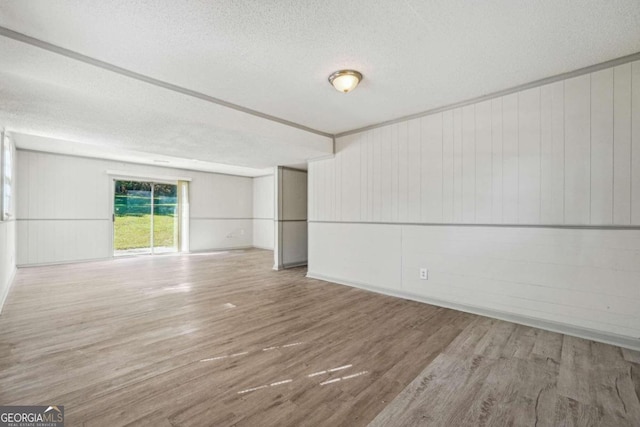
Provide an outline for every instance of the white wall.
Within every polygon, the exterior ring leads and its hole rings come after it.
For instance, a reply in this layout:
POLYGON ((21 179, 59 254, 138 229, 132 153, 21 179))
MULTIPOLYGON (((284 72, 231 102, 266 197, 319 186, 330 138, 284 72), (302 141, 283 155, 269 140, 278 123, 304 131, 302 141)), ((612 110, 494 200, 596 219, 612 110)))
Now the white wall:
MULTIPOLYGON (((16 270, 16 222, 13 217, 6 221, 0 221, 0 313, 8 293, 16 270)), ((16 186, 15 166, 14 169, 14 198, 17 189, 16 186)), ((15 215, 15 201, 14 199, 13 208, 15 215)), ((15 150, 12 157, 15 159, 15 150)))
POLYGON ((94 159, 18 150, 17 157, 18 188, 17 193, 17 265, 29 265, 106 258, 111 257, 112 222, 111 217, 112 178, 106 174, 109 169, 159 177, 185 177, 192 178, 190 185, 190 251, 197 251, 227 248, 251 247, 253 243, 253 186, 250 178, 173 169, 94 159))
POLYGON ((635 62, 427 116, 337 139, 335 158, 309 164, 310 275, 473 311, 558 329, 640 348, 640 182, 640 62, 635 62), (428 267, 431 276, 426 282, 418 279, 419 267, 428 267))
POLYGON ((307 171, 298 170, 279 166, 275 177, 276 201, 277 206, 276 213, 276 220, 277 224, 275 240, 274 263, 274 268, 278 269, 303 265, 307 263, 308 254, 307 207, 308 203, 307 194, 307 171))
POLYGON ((274 218, 275 207, 274 188, 274 175, 259 177, 253 179, 253 245, 258 248, 274 250, 274 235, 275 231, 274 218))
POLYGON ((16 242, 15 238, 16 220, 11 220, 9 221, 0 221, 0 313, 12 282, 16 269, 16 242))

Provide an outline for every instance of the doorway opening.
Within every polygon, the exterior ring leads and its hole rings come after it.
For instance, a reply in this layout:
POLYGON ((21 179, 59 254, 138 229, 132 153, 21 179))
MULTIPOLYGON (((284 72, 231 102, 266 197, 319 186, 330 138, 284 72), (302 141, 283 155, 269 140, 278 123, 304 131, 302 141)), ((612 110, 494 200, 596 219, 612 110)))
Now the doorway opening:
POLYGON ((179 247, 180 235, 178 189, 178 184, 122 180, 114 180, 113 244, 114 256, 149 254, 163 254, 177 252, 179 247))

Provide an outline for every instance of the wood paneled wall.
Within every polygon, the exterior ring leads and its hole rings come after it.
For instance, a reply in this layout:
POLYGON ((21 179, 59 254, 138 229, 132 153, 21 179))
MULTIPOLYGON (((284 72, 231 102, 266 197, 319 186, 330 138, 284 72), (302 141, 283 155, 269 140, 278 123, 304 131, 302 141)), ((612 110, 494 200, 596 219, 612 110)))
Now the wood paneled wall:
POLYGON ((13 220, 9 221, 0 221, 0 313, 12 282, 16 269, 16 238, 15 234, 16 226, 15 227, 16 221, 13 220))
POLYGON ((311 163, 310 220, 422 223, 603 225, 640 225, 640 62, 634 62, 424 117, 402 122, 337 139, 335 159, 311 163))
POLYGON ((640 349, 640 196, 640 62, 634 62, 430 115, 339 138, 334 158, 309 164, 309 275, 342 283, 493 316, 640 349), (429 269, 429 280, 419 279, 419 268, 429 269))
POLYGON ((249 247, 253 245, 253 179, 249 178, 140 165, 111 161, 18 150, 17 159, 17 231, 18 265, 30 265, 107 258, 112 256, 111 249, 112 229, 111 216, 112 178, 107 175, 107 170, 130 171, 136 174, 147 173, 153 176, 179 176, 192 178, 190 185, 190 250, 196 251, 238 247, 249 247))
MULTIPOLYGON (((0 221, 0 313, 8 293, 16 270, 16 223, 15 219, 16 201, 14 198, 12 205, 11 218, 7 221, 0 221)), ((13 173, 13 193, 15 198, 17 184, 16 167, 14 162, 13 173)), ((12 144, 12 157, 15 163, 16 155, 14 146, 12 144)), ((3 156, 0 153, 0 158, 3 156)), ((0 165, 0 170, 3 168, 0 165)), ((0 194, 3 192, 0 189, 0 194)), ((2 146, 0 140, 0 147, 2 146)))
POLYGON ((274 250, 274 236, 275 232, 274 215, 275 210, 274 181, 274 175, 259 177, 253 179, 253 245, 258 248, 274 250))

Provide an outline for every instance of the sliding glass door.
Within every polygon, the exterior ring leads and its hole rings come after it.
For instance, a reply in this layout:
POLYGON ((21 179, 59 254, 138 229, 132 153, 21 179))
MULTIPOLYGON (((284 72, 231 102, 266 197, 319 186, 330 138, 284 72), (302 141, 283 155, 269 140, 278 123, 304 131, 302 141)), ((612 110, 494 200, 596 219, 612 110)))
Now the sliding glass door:
POLYGON ((178 250, 179 233, 178 220, 177 185, 170 184, 134 181, 114 180, 114 212, 113 217, 114 255, 156 254, 174 252, 178 250))
POLYGON ((153 186, 153 206, 152 227, 153 231, 152 238, 152 249, 153 253, 161 253, 176 252, 178 245, 178 232, 177 185, 155 183, 153 186))

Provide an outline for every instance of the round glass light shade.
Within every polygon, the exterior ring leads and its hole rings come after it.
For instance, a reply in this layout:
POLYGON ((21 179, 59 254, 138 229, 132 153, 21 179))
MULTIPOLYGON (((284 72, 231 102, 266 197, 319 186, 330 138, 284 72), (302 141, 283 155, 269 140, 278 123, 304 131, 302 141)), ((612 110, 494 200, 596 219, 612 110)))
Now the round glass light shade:
POLYGON ((347 93, 354 89, 359 83, 363 78, 362 74, 356 71, 352 70, 341 70, 334 73, 329 76, 329 82, 333 85, 336 90, 343 93, 347 93))

